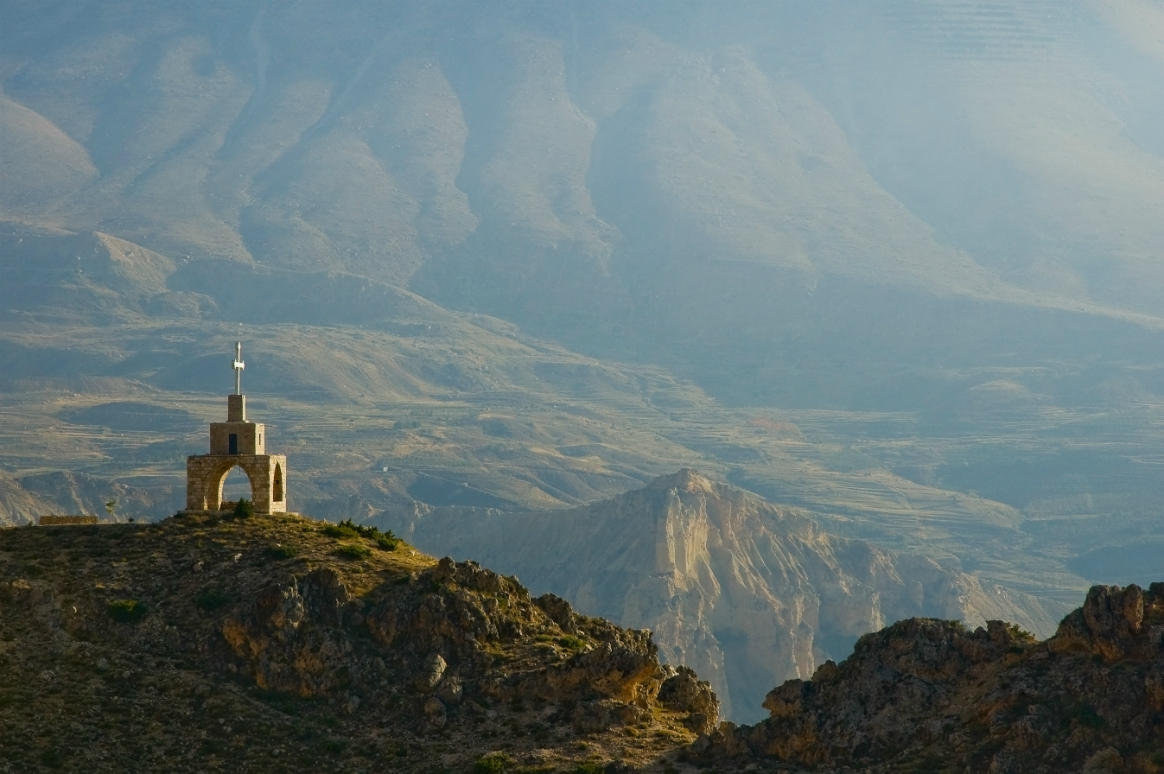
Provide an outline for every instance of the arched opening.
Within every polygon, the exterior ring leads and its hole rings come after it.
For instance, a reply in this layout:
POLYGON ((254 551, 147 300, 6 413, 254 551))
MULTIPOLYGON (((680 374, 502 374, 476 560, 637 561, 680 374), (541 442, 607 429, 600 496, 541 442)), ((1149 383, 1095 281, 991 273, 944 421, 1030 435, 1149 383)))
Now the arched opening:
POLYGON ((222 472, 216 483, 217 495, 217 509, 230 508, 242 498, 254 501, 254 487, 248 473, 239 466, 235 465, 222 472))
POLYGON ((279 503, 284 500, 284 492, 283 475, 281 465, 277 463, 275 469, 273 478, 272 497, 273 502, 279 503))

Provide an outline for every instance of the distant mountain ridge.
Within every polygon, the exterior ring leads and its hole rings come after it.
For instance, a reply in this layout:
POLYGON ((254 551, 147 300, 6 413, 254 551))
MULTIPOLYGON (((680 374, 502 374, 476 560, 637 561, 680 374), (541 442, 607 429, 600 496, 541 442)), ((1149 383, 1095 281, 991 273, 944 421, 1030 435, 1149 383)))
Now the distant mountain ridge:
POLYGON ((881 550, 869 543, 830 535, 808 517, 687 470, 655 479, 643 489, 569 511, 527 514, 498 512, 386 518, 384 522, 428 551, 474 557, 519 577, 532 588, 558 593, 585 613, 602 616, 626 626, 652 629, 662 652, 671 662, 688 664, 713 685, 729 718, 755 718, 766 686, 797 677, 808 678, 824 660, 842 658, 859 636, 901 619, 919 616, 960 619, 977 626, 989 619, 1011 620, 1038 631, 1050 631, 1055 624, 1035 598, 988 583, 924 557, 881 550))

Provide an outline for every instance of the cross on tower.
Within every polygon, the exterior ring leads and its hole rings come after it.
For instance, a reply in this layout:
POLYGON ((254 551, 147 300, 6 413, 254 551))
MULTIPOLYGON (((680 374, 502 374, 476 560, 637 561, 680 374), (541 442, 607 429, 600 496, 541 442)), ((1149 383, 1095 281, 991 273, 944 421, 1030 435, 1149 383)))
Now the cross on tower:
POLYGON ((241 349, 241 342, 236 342, 236 355, 232 366, 235 371, 235 378, 236 382, 235 391, 235 395, 241 395, 241 373, 245 368, 245 364, 242 360, 241 349))

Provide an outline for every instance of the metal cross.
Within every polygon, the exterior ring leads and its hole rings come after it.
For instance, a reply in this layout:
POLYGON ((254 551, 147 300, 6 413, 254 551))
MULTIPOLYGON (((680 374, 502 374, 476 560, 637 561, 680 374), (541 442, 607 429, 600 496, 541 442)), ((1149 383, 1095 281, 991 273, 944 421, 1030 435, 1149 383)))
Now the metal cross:
POLYGON ((245 364, 242 360, 241 349, 241 342, 236 342, 236 354, 233 364, 236 380, 235 395, 241 395, 241 373, 245 368, 245 364))

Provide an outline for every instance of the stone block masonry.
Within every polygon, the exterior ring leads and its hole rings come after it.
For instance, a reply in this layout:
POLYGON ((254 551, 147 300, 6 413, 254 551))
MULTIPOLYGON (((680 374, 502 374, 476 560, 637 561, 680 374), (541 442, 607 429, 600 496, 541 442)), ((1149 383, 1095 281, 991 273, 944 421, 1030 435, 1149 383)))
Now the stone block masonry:
POLYGON ((228 396, 227 421, 210 423, 210 454, 187 457, 187 511, 220 511, 223 507, 223 484, 228 473, 236 466, 248 476, 252 492, 251 500, 256 514, 287 513, 286 456, 265 454, 265 425, 247 421, 245 396, 240 391, 241 370, 245 367, 241 359, 241 343, 237 343, 233 366, 236 376, 235 393, 228 396))
POLYGON ((287 464, 285 455, 247 454, 221 455, 190 455, 187 460, 187 495, 186 510, 199 511, 216 511, 221 509, 223 486, 227 474, 235 467, 239 467, 247 476, 250 482, 254 509, 257 514, 283 513, 287 512, 286 470, 287 464))
POLYGON ((80 525, 85 525, 98 524, 99 520, 97 516, 93 515, 46 515, 39 518, 38 523, 41 526, 80 525))

